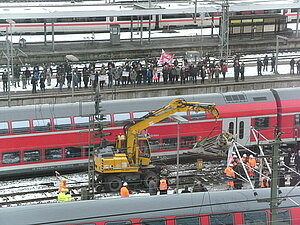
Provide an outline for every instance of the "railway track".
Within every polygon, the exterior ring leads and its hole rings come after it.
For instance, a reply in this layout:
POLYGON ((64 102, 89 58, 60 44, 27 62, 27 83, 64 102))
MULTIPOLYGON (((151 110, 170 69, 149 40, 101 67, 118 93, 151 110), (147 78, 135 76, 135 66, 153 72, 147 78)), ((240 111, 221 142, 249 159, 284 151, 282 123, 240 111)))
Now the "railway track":
MULTIPOLYGON (((36 204, 53 203, 57 202, 57 195, 58 185, 53 182, 42 182, 34 184, 26 184, 22 183, 22 180, 18 180, 16 184, 12 185, 6 185, 7 187, 0 188, 0 207, 8 207, 32 204, 36 204)), ((196 170, 196 165, 192 163, 180 165, 179 174, 179 178, 180 188, 182 188, 186 185, 192 187, 196 179, 201 181, 206 185, 214 186, 212 185, 222 185, 223 179, 222 181, 223 167, 219 162, 216 161, 212 163, 205 163, 205 167, 201 170, 196 170)), ((81 200, 81 189, 89 187, 87 181, 79 181, 77 182, 72 182, 68 183, 68 187, 72 194, 72 200, 81 200)), ((176 187, 176 176, 177 174, 176 165, 167 165, 166 168, 168 172, 167 179, 171 190, 176 187)), ((148 192, 148 189, 129 185, 133 196, 135 195, 148 192)), ((117 197, 120 193, 106 193, 102 192, 96 194, 95 198, 98 199, 108 197, 117 197)), ((75 174, 67 175, 67 177, 72 176, 76 177, 76 173, 75 174)))

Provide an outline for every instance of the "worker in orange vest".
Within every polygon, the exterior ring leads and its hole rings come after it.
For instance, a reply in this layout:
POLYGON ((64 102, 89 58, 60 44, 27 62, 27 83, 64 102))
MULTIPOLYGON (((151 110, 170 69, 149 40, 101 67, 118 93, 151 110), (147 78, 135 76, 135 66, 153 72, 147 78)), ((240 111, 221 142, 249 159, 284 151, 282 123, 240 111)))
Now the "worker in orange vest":
POLYGON ((167 180, 164 178, 163 177, 160 181, 160 186, 159 187, 160 191, 160 195, 164 195, 167 194, 168 187, 167 180))
POLYGON ((233 168, 233 164, 229 164, 229 165, 224 171, 224 172, 226 175, 228 179, 227 181, 228 189, 231 189, 232 190, 234 186, 234 180, 236 176, 235 175, 233 168))
POLYGON ((270 185, 270 181, 266 176, 262 176, 261 179, 261 188, 268 188, 270 185))
POLYGON ((129 191, 127 187, 128 185, 126 181, 125 183, 124 181, 123 186, 120 190, 120 194, 122 198, 127 197, 129 197, 129 191))
POLYGON ((248 167, 248 174, 251 179, 254 175, 254 171, 253 169, 256 165, 256 160, 253 155, 250 155, 250 156, 247 163, 248 167))
POLYGON ((58 192, 60 192, 58 193, 62 192, 62 189, 67 189, 66 185, 67 187, 66 181, 67 183, 67 179, 66 178, 62 178, 59 188, 58 192))

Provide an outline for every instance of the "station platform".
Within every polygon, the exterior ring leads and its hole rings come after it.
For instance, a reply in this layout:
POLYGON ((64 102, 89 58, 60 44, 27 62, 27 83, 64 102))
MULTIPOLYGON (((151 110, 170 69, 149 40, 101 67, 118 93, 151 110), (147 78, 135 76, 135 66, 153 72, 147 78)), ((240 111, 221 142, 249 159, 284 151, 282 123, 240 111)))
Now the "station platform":
MULTIPOLYGON (((101 90, 101 94, 102 100, 115 100, 119 99, 142 98, 166 96, 177 96, 197 94, 216 93, 220 93, 251 90, 266 89, 278 88, 299 87, 300 85, 300 75, 285 75, 282 74, 278 75, 254 76, 246 77, 244 81, 235 82, 233 78, 229 76, 224 82, 221 78, 219 83, 209 83, 206 79, 204 84, 200 84, 199 80, 197 84, 194 84, 190 81, 185 84, 176 83, 174 84, 166 84, 160 83, 156 85, 155 84, 138 86, 134 88, 130 85, 123 87, 114 87, 110 88, 106 87, 101 90)), ((46 92, 44 93, 39 91, 35 94, 31 94, 31 86, 28 86, 28 90, 24 91, 11 91, 11 106, 33 105, 42 104, 55 104, 84 101, 93 101, 95 93, 93 88, 84 89, 84 88, 74 91, 72 96, 72 89, 65 88, 61 91, 57 88, 54 87, 50 89, 46 87, 46 92)), ((0 95, 0 107, 8 106, 8 94, 1 92, 0 95)))
MULTIPOLYGON (((94 40, 96 41, 60 42, 54 44, 54 49, 50 41, 46 46, 42 43, 28 43, 26 47, 20 48, 17 58, 20 57, 23 63, 34 64, 65 62, 66 60, 65 56, 71 54, 79 58, 80 62, 97 61, 104 61, 131 58, 136 58, 159 57, 161 53, 162 49, 176 56, 183 56, 185 52, 194 50, 213 55, 218 55, 219 47, 219 38, 217 37, 203 36, 192 36, 188 37, 176 37, 151 39, 150 43, 148 39, 144 38, 142 42, 138 39, 134 39, 132 42, 129 40, 121 40, 120 45, 113 45, 108 41, 104 41, 94 40)), ((258 53, 275 52, 276 40, 275 36, 266 36, 268 37, 246 38, 230 38, 230 49, 231 53, 235 52, 247 54, 248 53, 258 53)), ((287 44, 281 46, 282 49, 295 51, 300 48, 300 39, 291 37, 287 44)), ((7 64, 7 60, 1 57, 0 62, 2 64, 7 64)), ((20 46, 14 45, 16 49, 20 46)), ((3 50, 5 50, 5 46, 2 46, 3 50)))

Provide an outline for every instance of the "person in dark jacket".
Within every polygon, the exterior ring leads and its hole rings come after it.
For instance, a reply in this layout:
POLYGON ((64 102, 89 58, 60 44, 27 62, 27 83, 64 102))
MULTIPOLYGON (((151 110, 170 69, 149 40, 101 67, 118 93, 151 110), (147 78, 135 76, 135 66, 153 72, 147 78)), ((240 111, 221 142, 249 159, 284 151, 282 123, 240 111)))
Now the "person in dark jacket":
POLYGON ((154 178, 152 177, 151 176, 149 183, 149 194, 152 195, 157 195, 158 188, 157 187, 157 183, 156 183, 154 178))
POLYGON ((181 191, 181 193, 192 193, 188 190, 188 186, 184 186, 184 190, 181 191))
POLYGON ((240 71, 241 79, 243 82, 245 78, 244 77, 245 70, 245 66, 244 62, 242 62, 240 67, 240 71))
POLYGON ((262 62, 260 58, 258 58, 257 61, 257 68, 258 76, 262 76, 262 62))
POLYGON ((32 93, 37 93, 36 88, 37 84, 37 80, 33 75, 31 79, 32 89, 32 93))
POLYGON ((296 171, 299 172, 300 172, 300 149, 299 149, 295 156, 294 162, 296 171))
POLYGON ((295 61, 293 57, 290 61, 290 74, 293 74, 294 76, 294 71, 295 61))
POLYGON ((269 59, 267 55, 266 54, 263 60, 263 71, 267 71, 268 63, 269 59))

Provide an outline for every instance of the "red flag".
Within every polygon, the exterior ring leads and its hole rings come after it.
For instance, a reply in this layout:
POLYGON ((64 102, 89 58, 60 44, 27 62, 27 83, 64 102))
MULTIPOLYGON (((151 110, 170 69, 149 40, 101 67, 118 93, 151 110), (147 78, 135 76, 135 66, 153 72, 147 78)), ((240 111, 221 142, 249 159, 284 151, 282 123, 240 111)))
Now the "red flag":
POLYGON ((159 61, 160 64, 171 63, 172 59, 173 60, 174 57, 175 56, 167 53, 162 49, 162 53, 160 58, 159 61))

